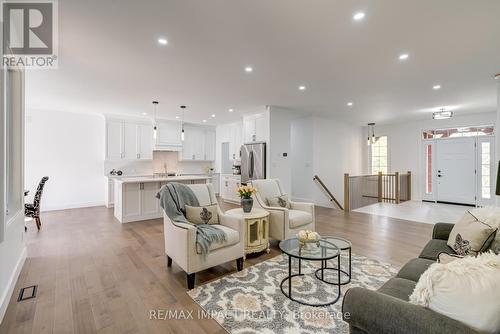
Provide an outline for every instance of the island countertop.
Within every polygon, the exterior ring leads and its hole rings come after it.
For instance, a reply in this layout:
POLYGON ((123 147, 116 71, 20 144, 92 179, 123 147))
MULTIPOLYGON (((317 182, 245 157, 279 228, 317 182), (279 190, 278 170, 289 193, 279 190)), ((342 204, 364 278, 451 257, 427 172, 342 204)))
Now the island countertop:
POLYGON ((204 176, 200 175, 185 175, 183 176, 177 176, 161 177, 145 176, 127 177, 123 177, 114 179, 115 182, 120 183, 138 183, 159 182, 176 182, 189 181, 208 180, 213 177, 209 175, 204 176))

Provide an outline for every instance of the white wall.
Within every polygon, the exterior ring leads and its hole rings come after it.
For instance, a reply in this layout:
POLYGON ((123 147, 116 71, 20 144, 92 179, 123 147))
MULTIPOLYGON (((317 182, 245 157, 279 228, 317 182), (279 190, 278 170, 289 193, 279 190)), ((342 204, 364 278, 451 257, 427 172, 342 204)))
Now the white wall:
POLYGON ((27 112, 26 125, 26 160, 25 187, 30 190, 30 201, 41 178, 46 175, 50 178, 45 187, 41 206, 42 210, 51 210, 89 206, 104 205, 104 194, 103 163, 105 147, 105 129, 103 116, 92 114, 82 114, 65 112, 32 110, 27 112))
POLYGON ((313 179, 314 175, 318 175, 340 203, 343 204, 343 177, 345 172, 355 175, 361 173, 363 164, 362 135, 362 127, 328 118, 311 116, 293 119, 291 127, 291 150, 292 154, 291 169, 292 198, 301 201, 310 201, 322 206, 333 207, 327 196, 313 179))
MULTIPOLYGON (((422 131, 426 129, 430 129, 456 127, 461 127, 479 125, 496 124, 496 112, 490 113, 481 113, 458 116, 445 120, 432 120, 432 119, 387 125, 375 126, 375 132, 377 136, 384 135, 388 135, 389 168, 391 172, 398 172, 412 171, 412 199, 422 200, 422 191, 421 150, 421 145, 422 131)), ((363 155, 367 156, 367 144, 363 145, 364 151, 363 155)), ((365 172, 368 172, 368 162, 364 167, 365 172)), ((366 128, 364 128, 364 137, 366 137, 366 128)), ((499 129, 496 129, 497 134, 499 129)))
MULTIPOLYGON (((348 173, 352 175, 358 175, 362 173, 363 167, 362 132, 362 127, 331 119, 314 117, 314 146, 313 150, 314 158, 314 174, 319 176, 330 190, 339 202, 343 205, 343 197, 344 173, 348 173)), ((313 198, 316 204, 326 206, 331 206, 326 196, 315 183, 313 198)))
POLYGON ((269 133, 270 133, 268 149, 268 169, 269 173, 268 178, 279 178, 287 194, 292 194, 292 163, 293 157, 291 143, 292 142, 291 135, 292 122, 296 119, 303 117, 303 113, 288 110, 278 107, 272 106, 270 107, 269 126, 269 133))
POLYGON ((313 163, 314 159, 313 149, 314 141, 313 135, 314 131, 314 119, 311 117, 303 117, 292 121, 290 133, 291 137, 291 149, 290 153, 291 167, 291 184, 292 190, 291 195, 294 200, 298 201, 313 202, 314 198, 315 185, 312 180, 314 175, 314 167, 313 163))

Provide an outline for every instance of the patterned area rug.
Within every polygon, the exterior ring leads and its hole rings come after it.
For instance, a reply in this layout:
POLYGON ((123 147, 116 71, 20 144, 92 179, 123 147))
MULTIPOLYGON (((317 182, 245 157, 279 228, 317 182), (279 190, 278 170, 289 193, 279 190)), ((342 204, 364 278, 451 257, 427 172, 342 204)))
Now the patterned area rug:
MULTIPOLYGON (((288 259, 287 255, 281 255, 238 272, 198 287, 188 292, 191 298, 203 308, 206 317, 212 317, 227 331, 234 334, 247 333, 287 333, 348 333, 348 325, 342 319, 341 309, 343 295, 349 288, 357 286, 372 289, 377 289, 398 272, 392 265, 358 255, 352 254, 352 282, 341 287, 341 298, 334 304, 326 307, 315 307, 305 306, 290 300, 281 293, 280 282, 288 275, 288 259)), ((302 260, 302 272, 305 276, 292 278, 292 296, 297 299, 311 303, 324 303, 335 299, 339 287, 321 282, 314 275, 315 270, 321 266, 319 262, 302 260)), ((334 271, 325 271, 325 280, 336 282, 338 278, 334 271)), ((342 268, 347 271, 346 266, 348 262, 347 256, 343 255, 341 260, 342 268)), ((292 273, 298 273, 298 262, 292 262, 292 273)), ((329 260, 329 266, 334 266, 337 260, 329 260)), ((284 283, 283 287, 287 292, 288 284, 284 283)))

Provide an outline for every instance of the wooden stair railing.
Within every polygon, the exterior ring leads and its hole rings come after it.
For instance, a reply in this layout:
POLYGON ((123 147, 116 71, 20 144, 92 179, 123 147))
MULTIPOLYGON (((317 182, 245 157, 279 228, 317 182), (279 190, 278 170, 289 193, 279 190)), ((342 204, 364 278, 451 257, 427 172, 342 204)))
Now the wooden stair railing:
POLYGON ((340 210, 344 210, 344 208, 342 206, 331 192, 326 186, 323 182, 319 177, 320 176, 315 175, 313 178, 313 181, 317 181, 322 188, 328 195, 330 202, 334 202, 336 205, 340 210))

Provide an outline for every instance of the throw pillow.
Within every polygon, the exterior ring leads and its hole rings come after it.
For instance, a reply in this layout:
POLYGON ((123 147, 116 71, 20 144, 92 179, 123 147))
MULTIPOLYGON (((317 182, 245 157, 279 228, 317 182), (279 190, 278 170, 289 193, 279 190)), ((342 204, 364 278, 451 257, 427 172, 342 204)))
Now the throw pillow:
POLYGON ((196 207, 185 205, 186 213, 186 219, 190 222, 194 224, 219 224, 219 220, 217 206, 216 204, 213 205, 200 207, 196 207))
POLYGON ((283 195, 276 197, 268 198, 267 201, 268 206, 273 207, 281 207, 289 209, 291 209, 291 205, 289 200, 288 199, 287 195, 283 195))
POLYGON ((461 322, 481 332, 490 333, 498 333, 500 329, 500 280, 500 255, 489 252, 480 254, 476 257, 467 257, 453 261, 447 264, 434 263, 423 273, 409 299, 411 303, 422 306, 461 322))
POLYGON ((474 209, 470 211, 472 215, 477 216, 478 220, 483 221, 487 224, 498 229, 495 238, 491 244, 489 249, 496 253, 496 254, 500 254, 500 207, 486 207, 474 209))
POLYGON ((437 262, 441 264, 446 264, 451 262, 455 260, 463 258, 463 256, 453 254, 449 254, 445 252, 442 252, 438 254, 438 257, 437 262))
POLYGON ((495 237, 497 229, 479 220, 469 211, 467 211, 458 223, 457 222, 450 233, 447 245, 451 247, 458 255, 476 255, 477 253, 486 251, 495 237))

